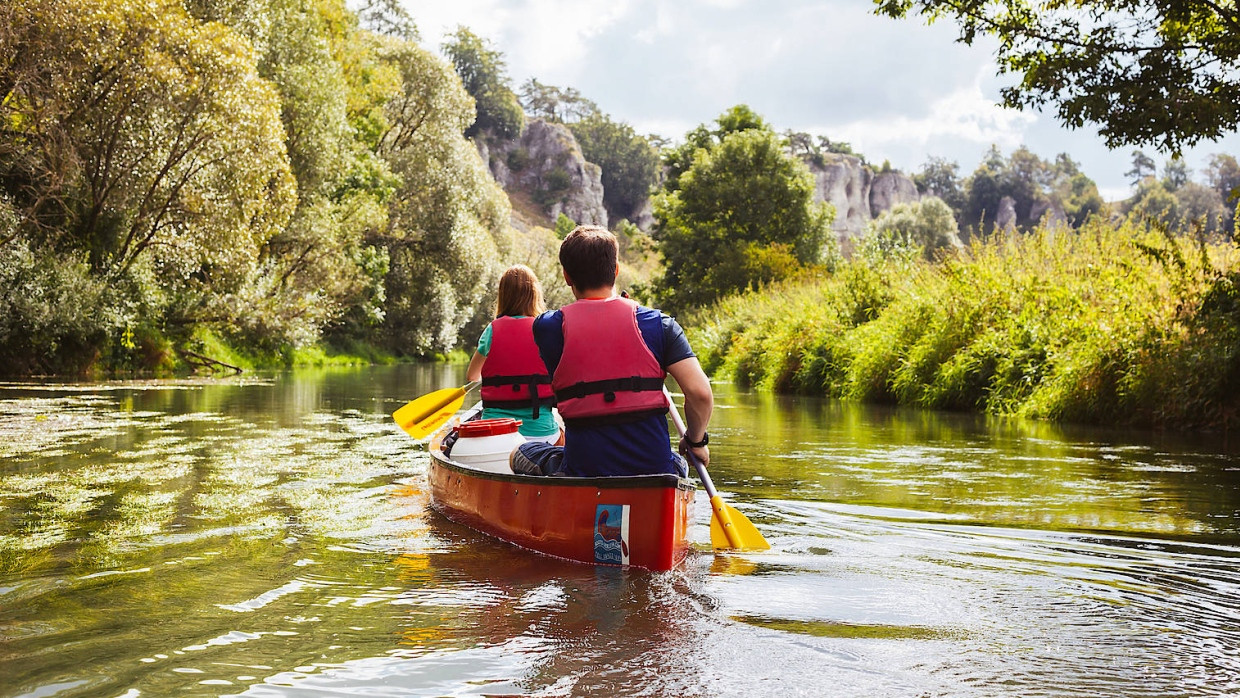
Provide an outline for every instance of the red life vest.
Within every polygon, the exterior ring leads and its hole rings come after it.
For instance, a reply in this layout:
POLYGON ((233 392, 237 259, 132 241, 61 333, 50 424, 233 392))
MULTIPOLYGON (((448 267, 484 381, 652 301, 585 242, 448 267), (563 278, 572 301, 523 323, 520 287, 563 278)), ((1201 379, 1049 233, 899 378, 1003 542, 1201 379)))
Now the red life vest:
POLYGON ((533 338, 533 317, 518 318, 503 316, 491 323, 491 345, 481 370, 482 379, 481 396, 484 407, 516 408, 531 407, 533 419, 539 417, 539 407, 554 405, 550 378, 533 338))
POLYGON ((652 412, 665 412, 668 404, 663 393, 665 372, 642 338, 636 319, 637 303, 627 298, 614 297, 607 299, 590 299, 580 300, 562 308, 564 349, 552 381, 558 408, 566 424, 622 423, 636 420, 652 412))

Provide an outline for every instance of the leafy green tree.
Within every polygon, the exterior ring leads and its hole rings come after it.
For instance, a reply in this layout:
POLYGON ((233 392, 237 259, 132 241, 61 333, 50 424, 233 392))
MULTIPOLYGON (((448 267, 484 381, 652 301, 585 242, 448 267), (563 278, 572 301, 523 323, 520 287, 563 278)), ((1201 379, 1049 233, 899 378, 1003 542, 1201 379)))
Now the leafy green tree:
POLYGON ((448 351, 457 345, 464 327, 480 331, 488 313, 483 303, 499 272, 500 261, 513 244, 507 224, 510 212, 507 197, 494 181, 472 145, 462 134, 474 118, 470 97, 453 74, 453 68, 417 45, 388 39, 383 45, 381 56, 399 70, 401 93, 387 104, 390 126, 379 144, 379 153, 403 182, 388 201, 387 225, 371 235, 370 242, 387 250, 390 265, 385 280, 385 317, 382 329, 385 345, 394 351, 415 356, 448 351))
MULTIPOLYGON (((384 226, 385 201, 399 181, 373 152, 380 134, 388 127, 382 107, 398 90, 398 76, 379 62, 372 33, 360 30, 357 17, 347 11, 341 0, 261 0, 249 4, 228 0, 195 0, 191 6, 202 19, 231 24, 260 48, 259 71, 280 93, 287 152, 297 181, 298 203, 290 222, 265 245, 254 285, 238 291, 236 307, 245 309, 231 317, 229 325, 246 343, 261 345, 302 344, 316 341, 324 329, 342 324, 356 328, 382 319, 383 279, 387 253, 365 244, 367 232, 384 226), (252 18, 254 12, 261 13, 261 22, 252 18)), ((400 9, 384 0, 374 0, 363 10, 390 32, 407 34, 413 28, 399 29, 400 9)))
POLYGON ((801 267, 822 261, 832 215, 830 207, 813 201, 814 181, 805 164, 786 152, 782 139, 746 108, 731 110, 719 119, 717 132, 700 127, 689 135, 707 145, 698 149, 673 188, 658 195, 654 204, 658 247, 664 262, 664 272, 655 284, 664 307, 674 311, 707 304, 724 295, 784 276, 801 267))
POLYGON ((1057 208, 1062 211, 1070 225, 1080 226, 1092 215, 1101 211, 1104 205, 1095 183, 1081 172, 1078 165, 1066 154, 1059 154, 1053 162, 1047 162, 1022 146, 1007 159, 993 146, 966 184, 965 201, 960 218, 963 228, 983 234, 990 234, 1003 197, 1012 198, 1017 215, 1016 226, 1027 231, 1037 225, 1044 212, 1057 208))
POLYGON ((1146 177, 1155 175, 1156 167, 1154 160, 1138 149, 1133 151, 1132 156, 1132 169, 1126 172, 1125 176, 1130 178, 1131 183, 1134 187, 1139 185, 1146 177))
POLYGON ((561 212, 556 219, 554 230, 556 236, 562 240, 577 227, 577 223, 572 218, 561 212))
POLYGON ((692 166, 695 158, 700 150, 709 150, 716 146, 729 134, 749 130, 771 130, 766 122, 747 105, 741 104, 730 108, 715 121, 715 128, 710 128, 705 124, 698 125, 686 135, 685 142, 676 147, 666 148, 662 151, 665 178, 663 188, 670 193, 678 188, 680 176, 692 166))
POLYGON ((1182 186, 1189 182, 1191 173, 1185 162, 1180 157, 1172 157, 1165 162, 1163 173, 1163 184, 1170 191, 1174 192, 1182 186))
POLYGON ((921 195, 936 197, 946 204, 958 217, 963 210, 966 202, 961 180, 959 176, 959 164, 941 157, 930 157, 922 167, 921 171, 912 177, 921 195))
POLYGON ((869 224, 866 236, 861 245, 862 254, 872 258, 880 258, 902 251, 908 251, 932 259, 944 250, 964 248, 958 236, 958 227, 951 208, 938 197, 927 196, 918 202, 898 205, 883 213, 869 224))
POLYGON ((1235 157, 1227 154, 1213 154, 1210 159, 1208 167, 1205 171, 1206 181, 1219 195, 1225 209, 1234 213, 1224 216, 1223 228, 1229 235, 1235 231, 1235 217, 1240 214, 1240 166, 1235 157))
POLYGON ((1205 171, 1206 182, 1220 194, 1224 201, 1229 201, 1240 198, 1240 166, 1235 157, 1228 154, 1213 154, 1205 171))
MULTIPOLYGON (((80 305, 76 311, 173 327, 231 313, 233 294, 252 282, 264 245, 286 225, 296 199, 280 121, 278 92, 259 76, 249 44, 223 24, 197 22, 179 2, 110 0, 88 6, 66 0, 14 1, 0 19, 17 23, 0 28, 0 36, 14 37, 9 60, 0 70, 0 179, 21 221, 9 240, 23 239, 35 259, 85 260, 92 278, 104 280, 112 290, 109 308, 80 305)), ((76 338, 80 344, 105 343, 107 338, 76 338)))
POLYGON ((856 157, 864 164, 866 161, 864 156, 854 151, 849 143, 841 141, 833 141, 826 136, 819 136, 815 139, 814 135, 804 132, 798 132, 788 129, 783 134, 789 152, 803 160, 821 166, 826 162, 825 154, 830 153, 841 154, 856 157))
POLYGON ((659 161, 658 153, 643 136, 639 135, 627 124, 613 121, 605 114, 593 114, 568 125, 579 145, 586 160, 601 166, 604 204, 611 220, 631 218, 648 198, 655 183, 659 161))
POLYGON ((592 117, 603 116, 596 103, 584 97, 574 88, 562 88, 542 83, 531 77, 521 88, 520 100, 525 111, 529 116, 559 123, 567 123, 592 117))
POLYGON ((820 165, 824 163, 822 152, 816 143, 813 135, 805 132, 799 132, 788 129, 783 134, 788 151, 794 156, 804 161, 820 165))
POLYGON ((1096 183, 1080 171, 1079 165, 1067 153, 1060 153, 1049 167, 1049 180, 1047 186, 1050 199, 1058 204, 1064 213, 1068 223, 1073 227, 1079 228, 1092 216, 1102 212, 1106 205, 1101 196, 1096 183))
POLYGON ((1109 146, 1150 143, 1167 152, 1177 152, 1202 140, 1213 140, 1240 127, 1240 5, 1212 0, 1081 0, 1077 2, 1028 3, 1021 0, 875 0, 878 13, 901 19, 915 13, 931 21, 944 18, 955 20, 960 26, 959 40, 970 45, 980 36, 996 39, 999 71, 1018 75, 1018 83, 1003 90, 1003 103, 1010 107, 1039 109, 1052 103, 1061 122, 1073 128, 1096 123, 1109 146))
POLYGON ((1143 180, 1138 187, 1138 191, 1130 201, 1128 217, 1135 222, 1148 225, 1157 224, 1178 232, 1182 220, 1179 209, 1179 203, 1174 194, 1168 191, 1162 182, 1150 177, 1143 180))
POLYGON ((998 213, 1001 199, 1006 195, 1005 161, 997 148, 992 146, 986 156, 966 182, 966 193, 961 224, 969 230, 971 234, 989 234, 993 229, 995 217, 998 213))
POLYGON ((449 36, 443 47, 467 91, 475 100, 476 120, 467 126, 464 134, 471 139, 483 131, 505 140, 519 136, 524 126, 524 114, 517 96, 510 87, 502 54, 491 46, 488 41, 479 37, 462 25, 449 36))
POLYGON ((1180 233, 1197 232, 1203 235, 1215 235, 1225 232, 1227 220, 1232 218, 1217 191, 1207 186, 1194 182, 1185 182, 1173 192, 1177 202, 1177 210, 1181 220, 1177 221, 1180 233))
POLYGON ((365 0, 357 10, 357 16, 362 25, 373 32, 412 42, 416 42, 419 38, 419 33, 411 16, 398 0, 365 0))

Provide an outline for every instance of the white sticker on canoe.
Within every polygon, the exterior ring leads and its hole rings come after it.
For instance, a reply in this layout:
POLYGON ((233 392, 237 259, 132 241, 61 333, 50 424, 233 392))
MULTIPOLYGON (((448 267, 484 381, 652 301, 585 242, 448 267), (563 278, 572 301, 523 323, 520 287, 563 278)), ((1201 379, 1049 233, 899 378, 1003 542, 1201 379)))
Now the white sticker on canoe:
POLYGON ((596 563, 628 565, 630 560, 629 537, 630 505, 599 504, 596 508, 594 531, 594 547, 596 563))

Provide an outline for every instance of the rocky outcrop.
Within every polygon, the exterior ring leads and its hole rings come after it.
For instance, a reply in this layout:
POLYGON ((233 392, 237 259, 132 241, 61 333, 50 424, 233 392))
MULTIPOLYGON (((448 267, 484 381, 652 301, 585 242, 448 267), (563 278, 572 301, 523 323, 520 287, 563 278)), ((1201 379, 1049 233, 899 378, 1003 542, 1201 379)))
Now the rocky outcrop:
POLYGON ((566 126, 532 118, 518 139, 489 144, 478 138, 479 151, 497 182, 508 192, 522 192, 553 221, 562 213, 580 224, 608 225, 608 217, 603 204, 603 189, 600 167, 585 160, 575 138, 566 126))
POLYGON ((896 171, 889 171, 876 174, 856 156, 833 153, 826 153, 817 161, 806 162, 816 179, 815 199, 832 204, 836 211, 833 227, 843 250, 847 252, 855 246, 855 241, 861 237, 872 219, 899 204, 916 202, 921 199, 914 183, 908 176, 896 171))
POLYGON ((1001 198, 998 211, 995 220, 995 229, 1008 231, 1015 230, 1017 222, 1017 216, 1015 208, 1015 200, 1010 196, 1005 195, 1001 198))
POLYGON ((1043 199, 1032 202, 1029 219, 1048 228, 1055 228, 1070 227, 1066 213, 1058 200, 1048 200, 1043 199))
POLYGON ((918 202, 921 197, 913 180, 903 173, 896 171, 887 171, 875 175, 871 187, 869 200, 871 217, 875 217, 897 205, 918 202))
POLYGON ((826 154, 820 163, 810 161, 809 166, 816 179, 815 200, 830 203, 835 209, 834 230, 842 242, 858 238, 870 219, 869 200, 872 172, 858 158, 846 155, 826 154))

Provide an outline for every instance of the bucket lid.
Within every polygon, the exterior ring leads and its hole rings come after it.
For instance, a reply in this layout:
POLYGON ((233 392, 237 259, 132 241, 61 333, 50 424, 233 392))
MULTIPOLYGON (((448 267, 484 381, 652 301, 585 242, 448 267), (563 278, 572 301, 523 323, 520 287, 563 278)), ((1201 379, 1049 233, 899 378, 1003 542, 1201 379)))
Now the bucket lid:
POLYGON ((507 434, 517 432, 518 427, 522 424, 522 420, 510 418, 498 418, 494 419, 472 420, 459 424, 458 431, 460 438, 474 438, 507 434))

